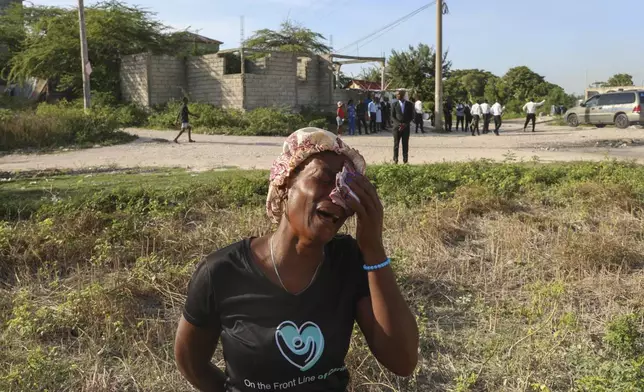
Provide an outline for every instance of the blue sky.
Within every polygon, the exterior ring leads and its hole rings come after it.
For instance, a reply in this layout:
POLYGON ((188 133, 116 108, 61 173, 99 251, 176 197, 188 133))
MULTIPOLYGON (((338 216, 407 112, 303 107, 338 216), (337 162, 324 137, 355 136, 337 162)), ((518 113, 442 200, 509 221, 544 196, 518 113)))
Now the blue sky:
MULTIPOLYGON (((635 21, 637 16, 644 15, 644 0, 541 0, 536 2, 525 0, 446 0, 451 13, 444 17, 444 48, 449 49, 449 56, 454 68, 480 68, 501 75, 513 66, 526 65, 552 82, 560 85, 570 92, 582 93, 586 82, 603 81, 615 73, 631 73, 636 84, 644 84, 644 44, 641 27, 635 21)), ((173 27, 182 29, 189 27, 204 35, 224 41, 224 48, 238 47, 240 39, 240 15, 245 15, 246 37, 259 28, 277 28, 284 19, 290 18, 328 37, 333 36, 334 48, 339 49, 429 2, 429 0, 232 0, 137 0, 126 2, 139 5, 157 13, 160 20, 173 27)), ((359 55, 376 56, 422 42, 434 45, 436 39, 435 28, 435 7, 431 7, 380 38, 359 49, 359 55)), ((75 6, 76 0, 34 0, 34 4, 75 6)), ((356 55, 356 47, 342 53, 356 55)), ((359 66, 344 71, 359 72, 359 66)), ((96 1, 85 0, 89 5, 96 1)))

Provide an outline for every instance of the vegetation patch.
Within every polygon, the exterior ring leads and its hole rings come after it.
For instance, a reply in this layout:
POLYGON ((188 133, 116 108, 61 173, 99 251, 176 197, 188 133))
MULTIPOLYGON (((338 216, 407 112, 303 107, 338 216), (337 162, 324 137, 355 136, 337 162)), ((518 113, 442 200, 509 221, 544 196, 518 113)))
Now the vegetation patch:
POLYGON ((98 106, 88 113, 84 113, 83 108, 64 102, 57 105, 42 104, 38 106, 36 110, 27 110, 13 111, 0 109, 0 151, 11 151, 15 150, 38 151, 49 150, 59 147, 90 147, 96 145, 108 145, 128 142, 137 138, 119 129, 126 122, 136 122, 134 108, 128 106, 112 108, 98 106))
MULTIPOLYGON (((644 355, 644 258, 642 209, 644 205, 644 167, 614 162, 555 164, 503 164, 479 162, 416 166, 373 166, 368 170, 386 206, 384 239, 403 291, 419 321, 422 357, 413 378, 400 379, 384 371, 374 360, 357 327, 347 361, 352 373, 351 391, 642 391, 644 355)), ((272 229, 264 211, 267 171, 218 171, 199 173, 145 170, 126 172, 8 174, 0 184, 0 320, 0 391, 69 390, 103 391, 132 390, 191 391, 173 364, 173 338, 189 279, 199 258, 242 237, 262 235, 272 229)), ((343 230, 353 232, 356 222, 349 221, 343 230)), ((219 351, 214 363, 224 365, 219 351)))

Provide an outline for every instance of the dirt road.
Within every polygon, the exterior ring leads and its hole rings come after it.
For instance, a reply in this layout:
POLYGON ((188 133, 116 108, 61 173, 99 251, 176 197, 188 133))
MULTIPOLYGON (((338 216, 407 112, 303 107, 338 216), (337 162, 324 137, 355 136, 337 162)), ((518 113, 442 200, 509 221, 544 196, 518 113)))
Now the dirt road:
MULTIPOLYGON (((185 138, 181 144, 170 143, 176 132, 136 129, 126 130, 139 136, 139 140, 129 144, 47 154, 13 154, 0 157, 0 171, 38 170, 55 168, 62 169, 75 169, 104 166, 125 167, 180 167, 196 170, 219 168, 268 168, 275 157, 280 153, 283 137, 248 137, 209 135, 194 135, 196 143, 188 143, 185 138)), ((600 160, 610 157, 621 159, 632 159, 644 164, 644 130, 640 129, 590 128, 586 129, 539 125, 536 133, 521 131, 522 125, 515 121, 509 121, 504 124, 500 137, 492 134, 473 137, 469 133, 455 132, 451 134, 416 134, 412 132, 410 143, 410 164, 445 161, 464 161, 483 158, 501 160, 513 157, 518 160, 530 160, 537 156, 540 161, 600 160)), ((344 137, 346 142, 363 153, 369 163, 390 162, 392 155, 392 137, 388 131, 377 135, 344 137)))

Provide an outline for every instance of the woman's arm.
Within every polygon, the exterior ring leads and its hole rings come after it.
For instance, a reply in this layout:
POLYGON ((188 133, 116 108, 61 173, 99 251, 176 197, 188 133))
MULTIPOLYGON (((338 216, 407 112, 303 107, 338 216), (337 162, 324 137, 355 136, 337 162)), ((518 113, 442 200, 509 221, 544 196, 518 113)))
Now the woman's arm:
POLYGON ((220 330, 218 327, 200 328, 191 324, 182 316, 180 320, 175 340, 175 360, 181 373, 194 387, 203 392, 225 392, 224 385, 226 379, 224 373, 214 365, 212 364, 211 360, 220 336, 220 330))
POLYGON ((390 266, 380 270, 369 273, 369 284, 371 296, 359 300, 357 310, 357 321, 372 352, 379 362, 397 375, 406 377, 412 374, 417 364, 418 358, 418 328, 414 317, 402 296, 396 282, 394 274, 390 266))
MULTIPOLYGON (((400 376, 408 376, 412 374, 418 362, 418 327, 414 316, 405 301, 398 287, 393 270, 388 266, 368 273, 370 296, 360 300, 357 305, 357 321, 374 356, 391 371, 400 376)), ((385 261, 386 255, 382 241, 383 208, 374 186, 363 175, 352 178, 349 186, 360 197, 360 203, 350 200, 351 205, 358 217, 357 240, 366 265, 376 265, 385 261)))

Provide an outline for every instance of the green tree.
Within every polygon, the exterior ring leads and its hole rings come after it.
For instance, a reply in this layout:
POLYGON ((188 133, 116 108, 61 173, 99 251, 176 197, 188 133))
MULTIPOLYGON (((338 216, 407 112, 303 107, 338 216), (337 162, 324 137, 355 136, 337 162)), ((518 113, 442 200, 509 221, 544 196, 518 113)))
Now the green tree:
POLYGON ((506 82, 501 78, 496 77, 490 79, 486 85, 484 91, 484 98, 490 103, 497 101, 503 104, 507 104, 510 97, 510 90, 506 82))
POLYGON ((631 86, 635 85, 634 84, 632 75, 624 73, 619 73, 621 74, 616 74, 609 78, 607 82, 603 85, 606 87, 630 86, 631 86))
MULTIPOLYGON (((412 89, 411 95, 418 93, 425 101, 434 96, 435 78, 435 52, 433 48, 425 44, 420 43, 417 47, 409 46, 408 50, 398 52, 394 50, 389 58, 386 73, 386 80, 391 81, 390 86, 396 88, 407 88, 412 89)), ((443 73, 444 77, 448 78, 451 67, 451 62, 447 60, 447 52, 443 58, 443 73)))
POLYGON ((256 31, 250 38, 245 41, 244 46, 248 48, 276 51, 285 51, 306 54, 322 54, 331 52, 331 48, 325 44, 326 38, 321 34, 313 31, 298 24, 290 20, 285 20, 280 26, 280 30, 263 29, 256 31))
POLYGON ((358 77, 361 80, 365 80, 373 82, 381 82, 381 67, 375 66, 370 66, 372 67, 364 68, 361 71, 361 72, 358 77))
POLYGON ((567 108, 572 107, 576 105, 577 99, 573 94, 566 94, 563 88, 554 84, 546 96, 546 108, 550 108, 551 105, 562 105, 567 108))
POLYGON ((485 87, 497 77, 490 72, 477 69, 468 69, 464 70, 451 70, 449 76, 445 81, 444 88, 444 94, 457 101, 464 102, 472 102, 481 99, 485 96, 485 87))
MULTIPOLYGON (((21 81, 31 77, 46 79, 57 83, 59 89, 71 89, 78 93, 82 88, 82 80, 80 58, 80 46, 77 11, 73 9, 34 6, 11 11, 0 18, 0 25, 17 26, 24 22, 25 27, 22 39, 15 31, 11 37, 11 58, 8 63, 10 81, 21 81)), ((136 7, 132 7, 117 1, 107 1, 86 8, 86 22, 89 58, 93 70, 92 77, 92 90, 112 93, 119 96, 119 70, 121 56, 144 52, 172 54, 174 50, 166 34, 166 26, 154 19, 154 14, 136 7)), ((7 38, 0 33, 0 43, 7 38)))
POLYGON ((537 99, 546 95, 548 90, 548 86, 545 81, 544 77, 534 72, 528 66, 519 66, 510 69, 502 78, 508 93, 507 99, 513 99, 522 102, 526 102, 531 99, 537 99))

